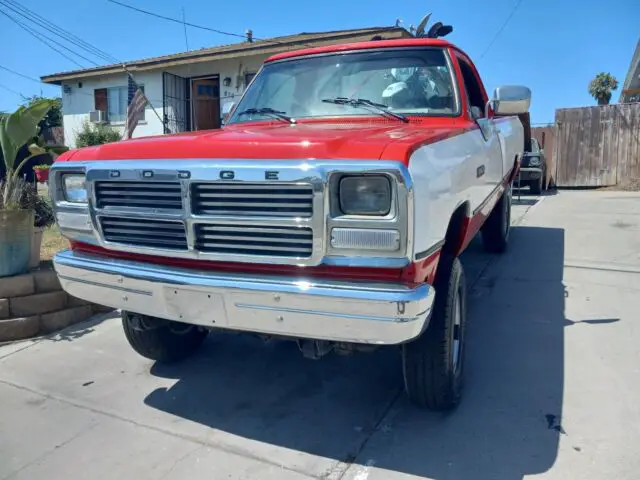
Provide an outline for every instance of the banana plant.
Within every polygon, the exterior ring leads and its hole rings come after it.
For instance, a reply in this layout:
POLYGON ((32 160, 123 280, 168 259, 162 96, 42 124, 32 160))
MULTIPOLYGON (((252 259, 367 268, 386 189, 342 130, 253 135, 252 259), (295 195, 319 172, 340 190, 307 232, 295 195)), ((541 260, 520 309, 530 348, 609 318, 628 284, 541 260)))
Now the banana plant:
POLYGON ((47 151, 36 143, 31 143, 38 134, 38 125, 54 105, 54 100, 42 99, 27 106, 22 106, 12 113, 0 115, 0 143, 5 165, 5 178, 0 187, 0 209, 12 210, 21 208, 20 201, 24 187, 24 182, 20 177, 20 172, 24 165, 33 157, 47 151), (30 155, 21 161, 17 162, 17 156, 21 148, 28 142, 30 155))

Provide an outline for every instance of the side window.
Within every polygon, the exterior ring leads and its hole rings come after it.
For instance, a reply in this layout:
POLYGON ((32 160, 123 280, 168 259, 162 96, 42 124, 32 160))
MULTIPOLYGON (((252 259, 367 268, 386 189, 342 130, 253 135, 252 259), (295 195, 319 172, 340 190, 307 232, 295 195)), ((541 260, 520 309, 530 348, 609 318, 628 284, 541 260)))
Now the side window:
POLYGON ((484 117, 485 106, 485 102, 481 87, 478 82, 471 66, 462 58, 458 57, 459 62, 467 95, 469 101, 470 107, 477 107, 481 113, 480 116, 484 117))

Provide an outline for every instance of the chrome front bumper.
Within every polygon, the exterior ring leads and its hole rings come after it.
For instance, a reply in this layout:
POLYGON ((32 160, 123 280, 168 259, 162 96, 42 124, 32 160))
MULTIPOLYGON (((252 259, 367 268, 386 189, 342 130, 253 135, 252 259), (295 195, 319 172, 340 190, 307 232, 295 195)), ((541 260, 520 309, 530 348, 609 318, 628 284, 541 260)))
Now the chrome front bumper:
POLYGON ((375 344, 398 344, 415 338, 427 327, 435 293, 433 287, 425 285, 412 288, 399 284, 364 282, 345 282, 325 280, 218 273, 208 271, 194 270, 114 259, 65 250, 55 255, 54 264, 63 288, 71 295, 93 302, 133 312, 202 326, 286 336, 344 342, 375 344))

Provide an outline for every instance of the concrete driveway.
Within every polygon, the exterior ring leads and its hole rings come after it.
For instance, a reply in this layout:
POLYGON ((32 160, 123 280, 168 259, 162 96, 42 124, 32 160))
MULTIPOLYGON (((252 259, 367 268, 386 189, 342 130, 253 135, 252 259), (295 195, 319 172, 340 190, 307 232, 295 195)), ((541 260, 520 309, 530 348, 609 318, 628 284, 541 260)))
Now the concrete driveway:
POLYGON ((293 343, 266 343, 246 335, 212 335, 198 355, 178 366, 158 366, 135 355, 127 344, 116 316, 100 317, 44 340, 0 346, 0 479, 297 479, 312 478, 366 480, 421 478, 448 479, 640 479, 640 320, 640 194, 617 192, 562 192, 539 199, 525 195, 515 209, 510 251, 502 257, 486 255, 475 241, 463 258, 470 286, 470 317, 465 397, 456 412, 437 414, 412 408, 403 395, 399 351, 391 349, 345 357, 331 355, 320 361, 303 360, 293 343))

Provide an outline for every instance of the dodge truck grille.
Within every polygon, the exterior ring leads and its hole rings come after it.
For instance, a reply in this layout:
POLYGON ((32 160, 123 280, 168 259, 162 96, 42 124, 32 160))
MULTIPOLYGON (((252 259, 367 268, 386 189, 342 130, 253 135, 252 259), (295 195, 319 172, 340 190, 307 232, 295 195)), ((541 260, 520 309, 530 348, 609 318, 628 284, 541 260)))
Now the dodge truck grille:
POLYGON ((176 221, 166 221, 135 219, 130 219, 118 217, 101 217, 99 218, 104 238, 107 242, 111 242, 135 246, 157 248, 175 250, 187 250, 187 240, 186 231, 184 223, 176 221))
POLYGON ((196 228, 196 249, 200 251, 223 254, 237 254, 271 256, 307 258, 312 255, 313 233, 312 228, 305 228, 289 226, 276 226, 262 227, 238 225, 198 224, 196 228))
POLYGON ((182 210, 182 204, 181 187, 179 182, 146 182, 124 181, 111 182, 107 181, 99 181, 95 183, 95 191, 97 203, 97 208, 115 207, 119 208, 126 207, 136 207, 149 209, 158 208, 173 210, 182 210))
POLYGON ((271 184, 249 183, 194 183, 192 187, 192 212, 197 215, 252 216, 312 217, 313 212, 313 190, 311 185, 305 184, 271 184))

